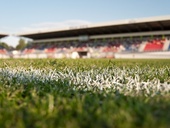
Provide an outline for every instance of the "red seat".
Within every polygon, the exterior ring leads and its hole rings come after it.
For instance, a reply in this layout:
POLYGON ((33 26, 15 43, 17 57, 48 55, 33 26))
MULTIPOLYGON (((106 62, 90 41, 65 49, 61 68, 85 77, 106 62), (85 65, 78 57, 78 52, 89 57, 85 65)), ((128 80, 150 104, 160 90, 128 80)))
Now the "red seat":
POLYGON ((44 51, 47 53, 52 53, 56 51, 56 48, 49 48, 44 51))
POLYGON ((35 52, 34 51, 34 49, 26 49, 22 52, 26 54, 27 54, 35 52))
POLYGON ((6 54, 8 52, 4 49, 0 49, 0 54, 6 54))
POLYGON ((151 40, 153 41, 148 42, 145 47, 144 50, 145 51, 159 51, 163 50, 163 45, 164 45, 162 41, 160 40, 151 40))

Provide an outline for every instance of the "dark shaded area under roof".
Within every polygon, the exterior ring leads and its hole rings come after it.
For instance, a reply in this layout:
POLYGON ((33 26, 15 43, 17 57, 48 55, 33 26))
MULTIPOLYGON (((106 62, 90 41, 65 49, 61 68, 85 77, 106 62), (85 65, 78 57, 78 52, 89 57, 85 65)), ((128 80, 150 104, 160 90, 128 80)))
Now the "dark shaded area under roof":
POLYGON ((149 32, 162 31, 166 31, 170 30, 170 18, 169 20, 155 21, 146 22, 134 23, 123 24, 109 25, 93 27, 85 28, 72 29, 68 30, 55 31, 39 33, 27 34, 19 35, 21 36, 30 38, 35 40, 48 39, 59 38, 70 37, 74 37, 84 35, 93 36, 91 35, 96 35, 113 34, 122 34, 138 32, 149 32))
POLYGON ((8 35, 2 34, 0 34, 0 38, 6 37, 8 35))

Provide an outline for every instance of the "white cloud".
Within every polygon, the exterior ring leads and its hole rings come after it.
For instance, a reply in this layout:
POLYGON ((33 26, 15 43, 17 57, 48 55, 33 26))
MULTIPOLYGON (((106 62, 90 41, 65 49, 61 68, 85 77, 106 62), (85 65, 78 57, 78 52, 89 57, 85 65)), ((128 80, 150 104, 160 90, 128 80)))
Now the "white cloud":
POLYGON ((86 26, 90 24, 91 24, 91 22, 82 20, 66 20, 68 21, 58 22, 47 22, 35 24, 29 25, 31 26, 21 28, 20 31, 21 32, 36 32, 50 30, 65 29, 65 28, 67 29, 77 27, 86 26))

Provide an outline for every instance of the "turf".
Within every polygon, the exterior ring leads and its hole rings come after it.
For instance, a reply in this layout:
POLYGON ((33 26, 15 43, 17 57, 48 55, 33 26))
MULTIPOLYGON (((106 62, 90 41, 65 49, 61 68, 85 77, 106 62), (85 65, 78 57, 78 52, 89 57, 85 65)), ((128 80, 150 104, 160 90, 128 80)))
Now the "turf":
POLYGON ((8 60, 0 60, 0 127, 5 128, 35 128, 54 128, 58 127, 75 128, 115 128, 134 128, 139 127, 162 128, 166 128, 170 127, 170 91, 167 89, 170 85, 170 60, 131 60, 97 59, 80 59, 76 60, 64 59, 59 60, 53 59, 8 59, 8 60), (141 86, 138 93, 136 91, 136 84, 140 84, 141 86), (160 83, 160 89, 150 87, 151 86, 157 87, 160 83), (106 79, 109 87, 104 86, 106 79), (116 83, 110 83, 114 78, 116 83), (149 87, 143 88, 143 84, 149 87), (141 79, 137 80, 137 75, 141 79), (130 86, 128 89, 125 85, 130 86), (133 80, 137 82, 132 83, 133 80))

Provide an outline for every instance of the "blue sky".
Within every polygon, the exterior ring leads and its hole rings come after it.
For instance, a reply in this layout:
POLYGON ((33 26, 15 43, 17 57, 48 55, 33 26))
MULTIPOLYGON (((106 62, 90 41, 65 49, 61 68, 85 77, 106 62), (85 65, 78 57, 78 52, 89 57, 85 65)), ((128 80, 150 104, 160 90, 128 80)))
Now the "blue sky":
MULTIPOLYGON (((79 0, 0 0, 0 33, 5 33, 12 34, 33 31, 44 30, 50 28, 59 28, 66 27, 74 25, 78 25, 95 23, 111 21, 123 19, 127 19, 147 17, 158 16, 170 15, 170 0, 83 0, 85 1, 79 0)), ((8 43, 11 45, 15 46, 16 42, 10 40, 8 43)))

